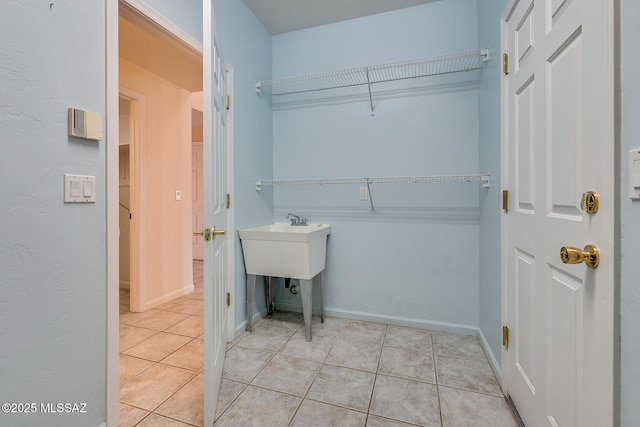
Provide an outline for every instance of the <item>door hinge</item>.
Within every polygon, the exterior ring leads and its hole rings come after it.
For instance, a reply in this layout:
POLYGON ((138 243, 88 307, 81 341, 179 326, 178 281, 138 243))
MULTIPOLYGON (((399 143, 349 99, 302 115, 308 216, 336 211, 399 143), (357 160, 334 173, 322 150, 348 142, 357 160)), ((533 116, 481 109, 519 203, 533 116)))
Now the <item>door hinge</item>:
POLYGON ((227 292, 226 299, 227 306, 229 307, 231 303, 231 296, 230 292, 227 292))
POLYGON ((503 73, 506 75, 510 74, 509 73, 509 57, 508 53, 504 53, 503 56, 503 73))
POLYGON ((502 345, 506 348, 510 347, 509 346, 509 329, 507 326, 503 326, 502 329, 502 345))
POLYGON ((231 197, 229 193, 227 193, 226 196, 226 208, 229 209, 230 207, 231 201, 231 197))
POLYGON ((508 212, 508 201, 509 195, 508 190, 503 190, 502 195, 502 209, 506 212, 508 212))
POLYGON ((227 95, 225 101, 225 106, 226 110, 229 110, 230 108, 230 97, 231 96, 227 95))

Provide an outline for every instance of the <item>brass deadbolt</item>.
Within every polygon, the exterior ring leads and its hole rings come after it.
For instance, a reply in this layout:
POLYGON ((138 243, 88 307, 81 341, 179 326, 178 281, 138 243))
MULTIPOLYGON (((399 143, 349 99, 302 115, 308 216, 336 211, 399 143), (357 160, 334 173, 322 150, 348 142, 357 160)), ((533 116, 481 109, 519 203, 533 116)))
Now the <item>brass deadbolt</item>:
POLYGON ((598 212, 599 206, 599 194, 593 191, 589 191, 584 193, 583 193, 581 201, 581 209, 585 212, 589 214, 594 214, 598 212))

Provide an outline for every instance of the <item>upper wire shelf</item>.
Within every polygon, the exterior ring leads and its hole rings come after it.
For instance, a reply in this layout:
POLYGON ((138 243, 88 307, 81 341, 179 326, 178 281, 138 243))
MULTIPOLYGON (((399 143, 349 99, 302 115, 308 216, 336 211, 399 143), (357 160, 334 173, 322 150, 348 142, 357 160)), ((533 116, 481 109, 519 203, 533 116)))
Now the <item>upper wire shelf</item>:
POLYGON ((484 188, 489 187, 489 180, 490 176, 487 174, 474 174, 472 175, 443 175, 421 176, 400 176, 378 177, 356 177, 334 178, 291 179, 278 179, 258 180, 256 183, 256 190, 261 192, 262 186, 273 185, 305 185, 342 184, 363 184, 386 183, 407 183, 430 182, 482 182, 484 188))
POLYGON ((488 49, 457 53, 429 58, 355 68, 279 79, 256 82, 256 92, 260 93, 264 90, 269 91, 273 96, 277 96, 365 85, 369 85, 369 94, 372 112, 373 108, 371 96, 371 85, 378 83, 468 71, 479 69, 483 62, 487 62, 489 53, 488 49))

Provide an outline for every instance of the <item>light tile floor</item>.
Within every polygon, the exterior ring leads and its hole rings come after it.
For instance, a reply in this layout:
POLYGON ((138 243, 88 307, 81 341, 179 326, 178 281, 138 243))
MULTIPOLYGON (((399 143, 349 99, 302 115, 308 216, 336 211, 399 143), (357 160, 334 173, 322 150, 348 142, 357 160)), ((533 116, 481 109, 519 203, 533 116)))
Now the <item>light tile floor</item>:
POLYGON ((120 290, 120 427, 171 427, 200 426, 204 425, 203 378, 203 275, 202 262, 194 261, 194 292, 142 313, 129 313, 129 291, 120 290))
MULTIPOLYGON (((324 323, 313 317, 313 342, 305 342, 302 315, 295 313, 277 312, 259 323, 251 334, 244 334, 228 345, 214 426, 306 427, 353 426, 383 427, 431 426, 446 427, 512 427, 516 426, 477 337, 327 317, 324 323)), ((195 309, 202 306, 202 287, 192 294, 145 313, 135 314, 121 309, 121 365, 120 426, 203 426, 203 382, 202 315, 195 309)), ((194 264, 194 274, 202 282, 201 265, 194 264)))
POLYGON ((310 344, 305 341, 302 315, 293 313, 277 312, 261 322, 251 334, 244 334, 228 347, 218 405, 215 426, 268 426, 341 427, 345 426, 396 427, 418 426, 459 427, 516 427, 515 423, 477 337, 327 317, 324 323, 313 317, 313 339, 310 344))

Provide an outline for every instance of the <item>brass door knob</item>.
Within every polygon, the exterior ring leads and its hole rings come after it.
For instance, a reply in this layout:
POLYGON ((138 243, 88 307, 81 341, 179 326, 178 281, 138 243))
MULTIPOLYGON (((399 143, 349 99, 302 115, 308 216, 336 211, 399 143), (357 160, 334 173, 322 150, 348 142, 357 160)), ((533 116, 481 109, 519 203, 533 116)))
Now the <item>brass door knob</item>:
POLYGON ((593 269, 597 268, 599 264, 599 251, 597 247, 589 244, 585 246, 583 250, 575 247, 562 247, 560 251, 560 256, 563 263, 568 264, 579 264, 583 262, 589 267, 593 269))
POLYGON ((215 236, 218 235, 225 235, 226 233, 226 231, 224 230, 218 230, 214 227, 211 228, 211 233, 212 239, 215 239, 215 236))
POLYGON ((211 230, 209 229, 206 229, 202 230, 194 231, 193 235, 196 236, 203 236, 205 241, 207 241, 211 240, 211 230))
POLYGON ((227 231, 223 230, 218 230, 214 227, 210 228, 212 229, 207 229, 195 231, 192 235, 199 236, 203 236, 205 241, 209 241, 213 239, 218 235, 225 235, 227 231))

